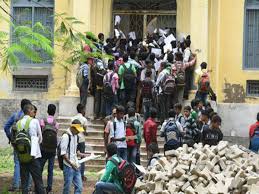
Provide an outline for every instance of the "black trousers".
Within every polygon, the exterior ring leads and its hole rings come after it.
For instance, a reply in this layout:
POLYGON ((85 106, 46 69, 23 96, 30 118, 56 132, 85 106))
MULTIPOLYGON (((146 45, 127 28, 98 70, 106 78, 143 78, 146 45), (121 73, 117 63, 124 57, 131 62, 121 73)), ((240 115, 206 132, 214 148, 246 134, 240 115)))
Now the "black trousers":
POLYGON ((84 78, 82 85, 80 89, 80 103, 85 107, 87 103, 87 99, 88 91, 89 80, 86 78, 84 78))
POLYGON ((35 188, 35 193, 38 194, 45 194, 44 186, 43 184, 41 167, 39 159, 34 159, 29 163, 24 164, 20 163, 21 182, 22 188, 22 194, 27 194, 29 193, 27 185, 28 185, 29 177, 29 175, 30 173, 34 182, 35 188))

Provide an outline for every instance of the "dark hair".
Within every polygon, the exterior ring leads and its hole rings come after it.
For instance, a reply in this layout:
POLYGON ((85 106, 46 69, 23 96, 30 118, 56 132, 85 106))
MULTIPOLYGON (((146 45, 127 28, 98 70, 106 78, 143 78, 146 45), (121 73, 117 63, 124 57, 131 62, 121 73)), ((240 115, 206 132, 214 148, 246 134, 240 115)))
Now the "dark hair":
POLYGON ((156 118, 157 114, 157 112, 156 108, 152 107, 150 109, 150 117, 152 118, 156 118))
POLYGON ((136 53, 132 51, 130 53, 130 57, 131 59, 135 59, 136 55, 136 53))
POLYGON ((114 61, 113 60, 109 60, 108 63, 108 68, 109 70, 113 70, 114 68, 114 61))
POLYGON ((183 56, 181 52, 177 52, 175 55, 176 60, 179 61, 183 61, 183 56))
POLYGON ((257 114, 257 121, 259 121, 259 111, 257 114))
POLYGON ((21 104, 21 109, 23 110, 25 105, 30 104, 31 104, 31 101, 27 99, 22 99, 21 104))
POLYGON ((116 154, 117 154, 117 145, 114 143, 109 143, 107 146, 107 151, 108 157, 110 157, 116 154))
POLYGON ((202 62, 200 65, 201 69, 206 69, 207 67, 207 63, 206 62, 202 62))
POLYGON ((212 123, 219 123, 217 122, 221 123, 221 121, 222 121, 220 116, 218 115, 214 115, 211 120, 212 123))
POLYGON ((209 114, 207 110, 202 110, 201 113, 201 115, 207 116, 209 119, 209 114))
POLYGON ((187 47, 190 47, 191 43, 191 40, 190 39, 186 39, 185 42, 184 42, 187 47))
POLYGON ((171 44, 173 48, 176 48, 176 41, 172 41, 171 44))
POLYGON ((83 124, 77 119, 76 119, 72 121, 72 124, 83 124))
POLYGON ((181 103, 176 103, 174 106, 174 108, 181 110, 182 110, 182 106, 181 103))
POLYGON ((211 119, 216 115, 218 114, 215 112, 211 112, 209 115, 210 120, 211 119))
POLYGON ((34 104, 33 106, 35 114, 36 113, 38 109, 37 108, 34 104))
POLYGON ((49 104, 48 107, 47 113, 52 116, 54 116, 56 111, 56 106, 53 104, 49 104))
POLYGON ((146 70, 145 76, 147 77, 151 77, 152 73, 152 71, 148 69, 149 70, 146 70))
POLYGON ((117 106, 116 111, 116 113, 124 113, 125 112, 125 108, 122 106, 117 106))
POLYGON ((191 36, 189 35, 187 35, 186 39, 191 40, 191 36))
POLYGON ((79 113, 83 113, 85 110, 84 111, 85 107, 81 104, 78 104, 77 107, 77 112, 79 113))
POLYGON ((147 65, 153 63, 149 60, 145 60, 145 64, 147 65))
POLYGON ((173 53, 169 53, 167 58, 168 60, 168 62, 173 63, 174 61, 174 57, 173 53))
POLYGON ((151 143, 148 147, 148 150, 152 152, 153 153, 159 153, 159 149, 157 143, 153 143, 155 142, 151 143))
POLYGON ((23 109, 24 114, 27 115, 28 115, 30 111, 34 110, 34 106, 31 104, 26 104, 23 109))
POLYGON ((139 58, 142 60, 146 60, 148 56, 148 53, 144 52, 143 52, 139 54, 139 58))
POLYGON ((169 118, 173 118, 172 117, 174 118, 176 114, 175 110, 174 109, 170 109, 168 113, 169 118))
POLYGON ((99 33, 98 36, 99 40, 100 39, 105 36, 104 35, 103 33, 99 33))
POLYGON ((167 63, 165 62, 161 62, 160 67, 161 65, 164 69, 166 67, 167 63))
POLYGON ((131 107, 127 109, 129 110, 127 111, 128 113, 129 118, 130 117, 135 116, 135 109, 131 107))
POLYGON ((191 107, 190 106, 186 106, 185 105, 184 110, 191 111, 191 107))
POLYGON ((206 109, 207 113, 208 111, 208 115, 210 115, 210 113, 214 112, 214 109, 210 107, 209 107, 207 108, 206 109))
POLYGON ((149 57, 151 61, 154 61, 155 59, 155 54, 153 53, 151 53, 149 57))
POLYGON ((125 54, 124 53, 123 58, 124 63, 126 63, 128 60, 128 56, 129 55, 125 54))
POLYGON ((191 106, 193 110, 194 108, 194 107, 198 106, 199 102, 199 100, 195 99, 194 98, 191 102, 191 106))

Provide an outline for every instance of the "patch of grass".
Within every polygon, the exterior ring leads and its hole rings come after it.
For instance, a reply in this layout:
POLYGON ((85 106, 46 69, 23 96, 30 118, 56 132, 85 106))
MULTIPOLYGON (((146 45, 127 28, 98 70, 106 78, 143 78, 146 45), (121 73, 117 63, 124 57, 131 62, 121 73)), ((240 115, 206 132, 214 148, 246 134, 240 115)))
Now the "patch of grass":
POLYGON ((14 166, 13 157, 13 149, 10 147, 6 148, 0 148, 0 173, 13 173, 14 166))

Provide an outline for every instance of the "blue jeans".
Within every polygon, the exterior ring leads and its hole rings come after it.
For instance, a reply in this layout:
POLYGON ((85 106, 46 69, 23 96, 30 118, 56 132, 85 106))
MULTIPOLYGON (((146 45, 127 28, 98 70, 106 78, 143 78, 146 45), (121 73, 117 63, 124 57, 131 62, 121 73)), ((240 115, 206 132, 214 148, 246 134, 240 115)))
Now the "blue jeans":
POLYGON ((105 116, 111 115, 112 113, 112 109, 114 105, 114 99, 105 99, 104 97, 104 102, 105 112, 105 116))
POLYGON ((137 146, 133 147, 129 147, 127 148, 128 154, 128 162, 131 163, 136 163, 137 150, 137 146))
POLYGON ((42 157, 40 160, 42 169, 42 173, 43 172, 46 161, 48 161, 48 170, 47 185, 48 189, 52 190, 53 176, 53 172, 54 166, 55 156, 53 156, 48 158, 42 157))
POLYGON ((208 94, 207 93, 203 93, 198 91, 196 93, 195 99, 201 100, 203 103, 205 105, 207 101, 207 98, 208 94))
POLYGON ((72 183, 73 183, 75 187, 74 194, 81 194, 83 189, 82 182, 81 174, 79 168, 78 170, 74 170, 73 168, 68 166, 64 164, 63 170, 64 182, 63 194, 70 194, 70 188, 72 183))
POLYGON ((118 189, 116 185, 112 183, 104 182, 97 182, 95 186, 95 189, 94 194, 104 194, 108 193, 110 194, 121 193, 118 189))
POLYGON ((14 150, 13 154, 14 158, 14 167, 13 182, 13 187, 15 188, 19 188, 20 186, 20 165, 17 154, 14 150))
POLYGON ((122 158, 123 160, 127 160, 127 148, 118 148, 117 151, 118 156, 122 158))

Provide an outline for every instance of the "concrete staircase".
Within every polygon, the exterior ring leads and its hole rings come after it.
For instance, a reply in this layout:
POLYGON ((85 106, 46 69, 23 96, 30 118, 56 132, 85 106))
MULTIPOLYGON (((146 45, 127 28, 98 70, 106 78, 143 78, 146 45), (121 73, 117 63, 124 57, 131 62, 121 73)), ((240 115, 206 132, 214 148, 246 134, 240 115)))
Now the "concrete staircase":
MULTIPOLYGON (((87 131, 88 133, 88 137, 87 135, 85 139, 86 147, 86 152, 89 153, 93 153, 97 155, 101 155, 101 157, 97 159, 89 161, 86 164, 86 170, 88 171, 97 172, 103 169, 104 169, 105 165, 104 143, 103 136, 103 132, 104 126, 103 121, 98 121, 94 120, 90 121, 88 120, 89 122, 87 131)), ((58 118, 57 121, 59 123, 60 127, 59 134, 61 135, 70 125, 71 120, 72 119, 68 118, 63 117, 65 118, 58 118)), ((147 156, 144 139, 143 139, 140 150, 141 156, 141 165, 146 166, 147 166, 147 156)), ((161 153, 163 153, 164 139, 158 136, 158 141, 160 152, 161 153)), ((158 134, 159 136, 159 131, 158 134)))

